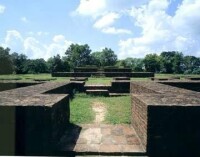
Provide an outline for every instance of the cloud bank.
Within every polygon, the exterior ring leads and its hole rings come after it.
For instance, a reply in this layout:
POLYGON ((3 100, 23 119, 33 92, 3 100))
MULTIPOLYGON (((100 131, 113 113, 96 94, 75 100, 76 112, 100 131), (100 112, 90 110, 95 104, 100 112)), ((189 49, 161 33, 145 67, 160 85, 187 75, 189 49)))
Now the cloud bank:
POLYGON ((141 36, 125 39, 127 40, 119 40, 119 57, 124 58, 128 56, 137 57, 143 57, 149 53, 159 53, 163 51, 173 51, 173 50, 182 52, 186 55, 191 55, 200 56, 200 43, 199 45, 200 37, 200 14, 198 13, 200 9, 200 0, 183 0, 182 4, 178 7, 176 11, 174 16, 167 15, 167 10, 171 2, 167 0, 152 0, 145 5, 138 7, 133 7, 129 12, 129 14, 135 21, 134 25, 142 29, 141 36))
POLYGON ((22 36, 20 32, 16 30, 9 30, 11 31, 7 31, 6 36, 3 43, 0 46, 7 47, 11 48, 12 52, 14 50, 18 53, 22 53, 26 55, 30 58, 36 59, 37 58, 43 58, 46 60, 51 57, 52 57, 57 54, 59 54, 62 56, 63 56, 65 52, 72 42, 72 41, 67 40, 64 35, 55 35, 52 39, 51 43, 45 44, 47 43, 43 43, 33 35, 39 36, 44 35, 46 35, 46 32, 38 32, 34 34, 35 33, 31 32, 31 35, 27 36, 26 37, 22 36))

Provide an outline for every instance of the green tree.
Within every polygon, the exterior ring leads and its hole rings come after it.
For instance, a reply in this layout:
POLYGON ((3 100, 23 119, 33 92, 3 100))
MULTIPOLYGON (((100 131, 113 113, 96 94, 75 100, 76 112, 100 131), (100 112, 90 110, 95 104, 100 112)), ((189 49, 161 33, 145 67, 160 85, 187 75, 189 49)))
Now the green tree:
POLYGON ((151 72, 159 72, 160 70, 160 59, 158 55, 156 54, 147 54, 144 59, 145 60, 143 60, 146 71, 151 72))
POLYGON ((23 69, 23 73, 33 74, 38 73, 44 73, 48 72, 48 71, 47 65, 44 59, 37 59, 33 60, 29 59, 25 62, 23 69))
POLYGON ((114 51, 109 48, 104 48, 102 51, 100 57, 101 55, 100 60, 101 66, 104 66, 102 67, 107 66, 114 66, 117 62, 117 56, 114 52, 114 51))
POLYGON ((50 72, 62 72, 69 71, 69 65, 66 57, 63 57, 62 60, 59 54, 57 54, 57 55, 52 58, 52 57, 48 59, 47 63, 49 71, 50 72))
POLYGON ((14 65, 14 69, 17 75, 18 74, 22 74, 23 72, 24 65, 27 60, 27 56, 23 54, 19 54, 15 52, 11 54, 11 57, 14 65))
POLYGON ((70 66, 70 68, 73 68, 81 66, 89 65, 91 60, 90 59, 90 55, 91 51, 89 46, 87 44, 83 45, 75 44, 71 44, 69 48, 67 49, 65 53, 67 58, 67 60, 70 66))
POLYGON ((101 62, 102 58, 101 60, 102 56, 102 52, 93 52, 91 55, 91 62, 89 62, 93 65, 97 65, 95 66, 100 67, 101 66, 101 62))
POLYGON ((134 58, 128 57, 130 58, 125 58, 127 59, 123 60, 121 64, 125 67, 129 67, 130 68, 134 71, 137 72, 141 72, 145 70, 143 70, 144 68, 144 64, 143 59, 139 58, 134 58))
POLYGON ((168 73, 180 73, 184 70, 182 70, 183 62, 183 54, 179 52, 173 51, 169 52, 162 52, 160 56, 161 58, 161 72, 168 73))
POLYGON ((183 60, 183 65, 184 73, 187 74, 193 74, 191 73, 195 74, 199 74, 200 70, 200 58, 199 58, 192 56, 185 56, 183 60))
POLYGON ((10 74, 14 72, 14 68, 13 64, 12 59, 9 53, 10 53, 10 49, 8 48, 4 49, 3 47, 0 47, 0 74, 10 74))

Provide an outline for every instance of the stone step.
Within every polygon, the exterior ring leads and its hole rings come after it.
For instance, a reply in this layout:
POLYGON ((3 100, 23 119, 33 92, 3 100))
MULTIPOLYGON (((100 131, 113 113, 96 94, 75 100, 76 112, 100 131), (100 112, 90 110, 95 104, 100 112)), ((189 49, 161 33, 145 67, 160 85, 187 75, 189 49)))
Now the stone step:
POLYGON ((86 90, 110 90, 108 89, 112 86, 106 85, 86 85, 84 86, 86 90))
POLYGON ((95 95, 105 96, 109 96, 109 91, 108 90, 100 89, 97 90, 97 89, 93 90, 86 90, 86 94, 95 95))
POLYGON ((131 94, 128 93, 109 93, 109 96, 112 97, 123 96, 127 96, 131 94))

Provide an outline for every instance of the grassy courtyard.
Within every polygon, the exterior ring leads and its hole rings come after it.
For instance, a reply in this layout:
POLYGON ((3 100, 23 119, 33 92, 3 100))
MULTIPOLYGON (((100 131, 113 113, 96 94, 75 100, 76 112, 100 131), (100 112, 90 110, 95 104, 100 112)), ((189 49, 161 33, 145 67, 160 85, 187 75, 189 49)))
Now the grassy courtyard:
POLYGON ((120 124, 124 123, 125 124, 129 124, 130 122, 131 108, 131 103, 130 96, 112 97, 91 96, 84 94, 75 94, 75 99, 71 100, 70 105, 70 109, 71 115, 70 119, 72 123, 77 123, 75 124, 84 123, 93 123, 95 118, 95 111, 93 111, 93 105, 95 105, 96 104, 94 103, 103 104, 106 111, 105 112, 105 118, 103 122, 103 123, 110 124, 120 124))

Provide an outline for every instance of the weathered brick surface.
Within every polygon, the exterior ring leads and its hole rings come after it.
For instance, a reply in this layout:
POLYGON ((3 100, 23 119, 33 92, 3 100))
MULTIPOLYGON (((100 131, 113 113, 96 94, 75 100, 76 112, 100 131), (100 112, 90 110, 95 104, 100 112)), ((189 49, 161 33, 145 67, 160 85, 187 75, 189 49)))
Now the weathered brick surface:
POLYGON ((8 90, 18 88, 29 86, 36 85, 40 83, 32 82, 20 82, 6 81, 0 81, 0 91, 8 90))
POLYGON ((51 155, 54 149, 57 142, 64 132, 69 122, 70 111, 69 108, 69 98, 67 92, 70 90, 66 89, 71 86, 67 82, 61 83, 50 83, 40 84, 38 85, 8 90, 1 92, 0 93, 0 145, 5 147, 0 147, 0 155, 51 155), (12 128, 15 131, 8 131, 12 128))
POLYGON ((167 81, 163 81, 165 82, 160 82, 160 83, 176 87, 186 89, 195 91, 200 92, 200 82, 197 82, 193 81, 192 83, 192 81, 188 82, 174 82, 176 81, 173 82, 169 81, 171 82, 167 81))
MULTIPOLYGON (((132 106, 132 124, 136 131, 143 145, 147 151, 150 156, 191 156, 200 156, 200 152, 199 148, 200 142, 200 119, 198 118, 200 114, 200 97, 199 93, 189 90, 174 87, 153 82, 131 82, 132 106)), ((195 84, 198 86, 200 84, 195 84)))

